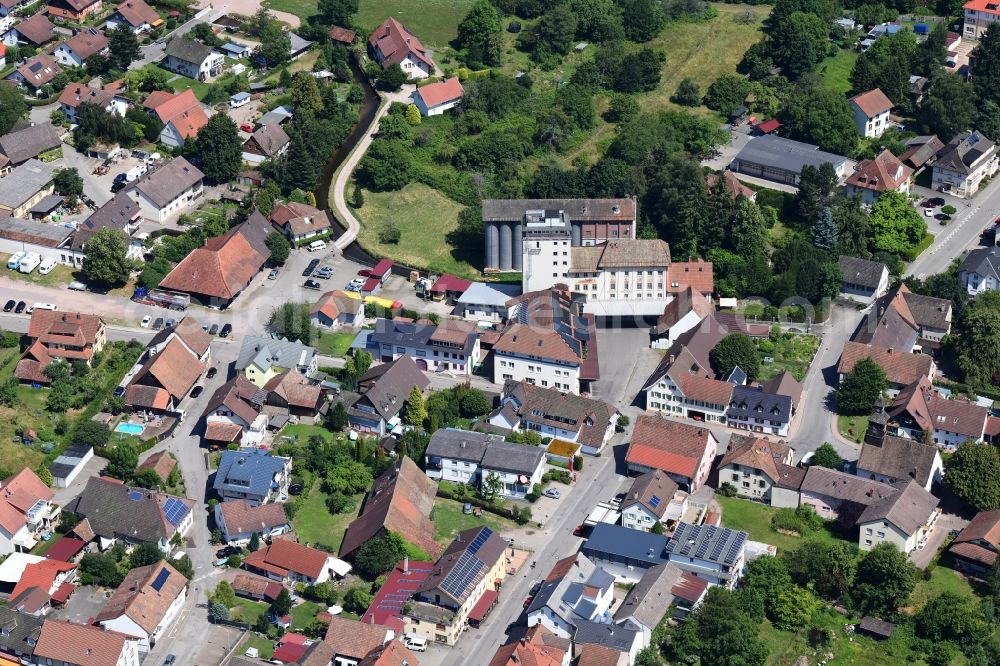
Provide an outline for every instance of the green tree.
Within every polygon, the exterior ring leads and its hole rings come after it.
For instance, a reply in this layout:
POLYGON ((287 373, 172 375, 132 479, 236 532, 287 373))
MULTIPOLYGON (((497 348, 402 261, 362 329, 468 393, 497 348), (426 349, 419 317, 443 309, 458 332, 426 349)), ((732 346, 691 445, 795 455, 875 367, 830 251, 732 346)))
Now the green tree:
POLYGON ((248 544, 248 549, 251 553, 259 550, 261 543, 261 538, 259 532, 254 532, 252 535, 248 544))
POLYGON ((851 73, 852 89, 859 93, 878 88, 898 106, 909 105, 909 78, 917 50, 916 36, 910 31, 900 31, 894 35, 890 35, 878 40, 866 51, 859 56, 851 73))
POLYGON ((884 369, 873 360, 868 357, 858 360, 853 369, 841 380, 837 395, 838 412, 842 414, 855 415, 865 415, 870 413, 876 401, 888 388, 889 384, 884 369))
POLYGON ((327 429, 335 433, 342 432, 347 426, 349 422, 348 414, 343 402, 338 401, 327 413, 326 424, 327 429))
POLYGON ((977 114, 977 103, 975 90, 958 76, 939 69, 932 76, 921 101, 918 118, 923 131, 943 137, 951 137, 969 128, 977 114))
POLYGON ((951 592, 944 592, 930 600, 916 615, 915 629, 918 636, 935 642, 950 641, 960 645, 971 646, 982 642, 990 634, 990 627, 984 616, 982 605, 968 597, 951 592))
POLYGON ((824 207, 816 219, 811 228, 811 235, 813 244, 818 248, 822 250, 831 250, 836 246, 838 239, 838 229, 833 219, 832 207, 824 207))
MULTIPOLYGON (((23 96, 17 87, 3 84, 0 88, 0 135, 7 134, 18 120, 27 112, 27 105, 23 96)), ((7 47, 7 58, 10 63, 14 61, 11 52, 12 47, 7 47)))
POLYGON ((85 585, 98 585, 109 588, 119 587, 125 576, 119 571, 118 564, 110 551, 103 553, 87 553, 81 559, 78 566, 81 576, 81 583, 85 585))
POLYGON ((418 386, 414 386, 411 390, 407 398, 405 405, 404 422, 415 427, 420 427, 427 418, 428 414, 424 398, 422 393, 418 386))
POLYGON ((713 371, 719 376, 724 377, 737 366, 741 368, 751 380, 755 379, 759 372, 760 362, 756 347, 748 335, 740 333, 734 333, 726 336, 716 344, 710 353, 709 358, 713 371))
POLYGON ((358 0, 319 0, 318 7, 321 20, 324 25, 335 25, 345 27, 351 27, 353 24, 353 16, 358 12, 359 4, 358 0))
POLYGON ((873 249, 898 254, 906 254, 917 247, 927 232, 927 227, 923 218, 910 204, 905 194, 893 191, 885 191, 874 205, 869 219, 873 235, 873 249))
POLYGON ((967 383, 974 386, 987 386, 991 384, 995 375, 1000 369, 1000 296, 995 292, 987 292, 978 296, 973 306, 966 308, 962 334, 959 338, 956 347, 959 366, 967 383))
POLYGON ((670 99, 675 103, 684 106, 689 106, 693 107, 701 104, 701 92, 698 83, 689 77, 685 77, 680 81, 674 94, 670 99))
POLYGON ((348 495, 353 495, 364 491, 371 485, 372 479, 371 471, 365 465, 358 461, 345 458, 338 458, 335 465, 329 470, 325 484, 329 493, 339 492, 348 495))
POLYGON ((806 77, 791 89, 779 117, 783 123, 786 137, 814 144, 824 150, 843 155, 850 154, 858 143, 858 135, 850 106, 846 98, 814 77, 806 77))
POLYGON ((485 499, 492 500, 496 498, 503 490, 503 482, 499 475, 495 472, 491 471, 484 479, 482 485, 482 494, 485 499))
POLYGON ((661 32, 666 24, 667 19, 662 3, 655 0, 618 0, 623 10, 622 22, 627 38, 636 42, 645 42, 650 40, 661 32))
POLYGON ((231 584, 227 581, 223 580, 217 584, 210 598, 210 600, 223 605, 226 609, 234 607, 237 602, 235 592, 231 584))
POLYGON ((843 467, 844 461, 831 444, 825 441, 821 446, 816 449, 810 462, 811 466, 816 466, 839 470, 843 467))
POLYGON ((137 568, 146 566, 160 562, 163 558, 163 553, 157 544, 152 542, 142 542, 132 550, 129 556, 129 564, 130 568, 137 568))
POLYGON ((788 570, 793 580, 800 586, 810 586, 821 597, 832 600, 839 599, 851 590, 855 576, 857 557, 857 547, 853 544, 842 541, 827 543, 808 538, 796 549, 787 553, 785 559, 788 570))
POLYGON ((271 252, 270 260, 273 265, 280 266, 284 265, 291 251, 291 245, 285 235, 276 231, 271 231, 265 238, 265 244, 271 252))
POLYGON ((791 631, 795 630, 808 624, 818 604, 813 594, 806 589, 793 585, 789 585, 780 591, 772 604, 772 609, 769 615, 776 626, 781 629, 791 631))
POLYGON ((53 180, 53 185, 56 192, 66 198, 71 206, 75 204, 78 198, 83 195, 83 180, 80 176, 78 170, 74 167, 59 169, 55 172, 53 180))
POLYGON ((534 60, 542 62, 554 56, 566 55, 572 46, 577 29, 577 18, 567 4, 558 4, 544 13, 534 27, 522 34, 522 43, 531 53, 534 60))
POLYGON ((18 379, 12 376, 0 382, 0 405, 11 407, 18 401, 18 394, 19 384, 18 379))
POLYGON ((957 496, 977 511, 985 511, 1000 508, 1000 452, 991 444, 966 441, 945 463, 945 474, 944 483, 957 496))
POLYGON ((141 52, 137 37, 129 25, 124 22, 119 22, 117 26, 108 33, 108 47, 109 51, 108 60, 112 68, 122 71, 127 71, 130 65, 141 57, 141 52))
POLYGON ((207 178, 218 183, 225 183, 235 179, 239 174, 242 164, 242 143, 236 123, 223 112, 212 116, 198 134, 196 140, 196 151, 201 169, 207 178))
POLYGON ((414 104, 409 104, 406 108, 405 116, 408 123, 412 126, 421 125, 421 116, 419 108, 414 104))
POLYGON ((824 163, 818 167, 810 165, 804 165, 800 175, 799 190, 795 197, 795 207, 798 214, 804 221, 812 221, 817 219, 824 208, 830 207, 838 180, 834 167, 829 163, 824 163))
POLYGON ((229 618, 229 608, 222 604, 214 601, 209 603, 208 612, 208 617, 211 622, 215 623, 227 621, 229 618))
POLYGON ((392 64, 382 70, 378 78, 379 87, 383 90, 390 92, 398 91, 408 80, 408 76, 401 68, 398 64, 392 64))
POLYGON ((784 561, 776 557, 759 557, 747 564, 746 573, 741 581, 739 594, 746 597, 759 598, 764 610, 771 614, 773 605, 783 591, 794 586, 790 575, 784 561))
POLYGON ((503 49, 503 36, 500 16, 493 4, 487 0, 477 0, 458 27, 457 45, 460 49, 464 49, 466 62, 473 66, 484 64, 488 66, 497 66, 501 64, 503 49))
POLYGON ((271 615, 279 618, 289 613, 292 606, 292 600, 289 592, 287 588, 283 587, 275 599, 271 604, 269 610, 271 615))
POLYGON ((360 615, 365 612, 371 604, 373 600, 373 595, 363 587, 358 585, 354 585, 345 593, 344 600, 344 606, 346 611, 360 615))
POLYGON ((133 446, 126 442, 119 442, 106 453, 108 463, 104 471, 105 474, 123 481, 128 481, 133 475, 138 463, 138 454, 133 446))
POLYGON ((738 598, 733 592, 717 586, 711 586, 701 605, 682 626, 681 639, 675 647, 680 647, 686 660, 691 656, 697 656, 702 664, 711 664, 715 666, 764 666, 767 660, 768 649, 758 636, 758 623, 740 607, 738 598))
POLYGON ((326 502, 326 506, 329 512, 334 515, 351 512, 356 508, 356 500, 352 497, 338 492, 328 496, 326 502))
POLYGON ((412 179, 412 165, 407 146, 398 141, 375 139, 371 144, 368 151, 362 159, 359 170, 359 174, 366 185, 370 190, 379 192, 396 190, 400 189, 412 179))
POLYGON ((269 67, 276 67, 289 61, 291 54, 291 41, 289 35, 284 29, 282 23, 276 20, 268 19, 264 24, 259 34, 260 45, 256 51, 256 55, 269 67))
POLYGON ((491 410, 492 406, 490 401, 483 392, 476 389, 471 389, 460 398, 460 410, 463 416, 470 418, 487 414, 491 410))
POLYGON ((978 47, 973 51, 972 58, 970 62, 970 72, 973 84, 980 100, 1000 104, 1000 29, 994 21, 980 39, 978 47))
POLYGON ((882 616, 895 614, 898 608, 906 602, 917 581, 917 571, 906 555, 890 543, 879 543, 862 557, 858 564, 856 576, 851 593, 859 610, 867 614, 882 616))
POLYGON ((83 265, 83 273, 87 282, 95 285, 115 287, 126 284, 134 267, 134 262, 128 258, 128 242, 124 233, 118 229, 107 227, 99 230, 85 242, 85 259, 83 265))
POLYGON ((315 115, 321 111, 324 107, 319 87, 315 78, 306 71, 295 73, 290 91, 293 107, 297 113, 315 115))
POLYGON ((722 75, 711 84, 704 98, 704 105, 723 114, 728 114, 745 102, 751 87, 750 83, 743 75, 726 73, 722 75))
POLYGON ((139 487, 150 489, 157 489, 163 486, 164 481, 154 469, 150 468, 145 468, 135 473, 132 483, 139 487))
POLYGON ((804 12, 794 12, 775 26, 771 36, 771 54, 777 64, 783 66, 783 71, 793 79, 797 79, 813 69, 827 56, 828 47, 829 22, 813 14, 804 12))
POLYGON ((373 580, 380 575, 391 570, 406 553, 406 548, 402 538, 393 532, 387 531, 382 537, 366 541, 360 548, 355 556, 354 564, 361 576, 368 580, 373 580))
POLYGON ((83 420, 74 429, 72 440, 74 443, 78 443, 96 448, 104 447, 108 442, 112 433, 108 426, 100 422, 89 420, 83 420))

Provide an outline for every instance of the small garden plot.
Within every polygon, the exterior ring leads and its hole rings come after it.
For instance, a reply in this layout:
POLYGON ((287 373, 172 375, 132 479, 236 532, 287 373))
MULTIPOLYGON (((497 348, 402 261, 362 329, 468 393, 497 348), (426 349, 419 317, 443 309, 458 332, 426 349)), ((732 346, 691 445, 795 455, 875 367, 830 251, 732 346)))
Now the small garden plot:
POLYGON ((773 329, 769 338, 755 340, 761 360, 759 379, 764 380, 769 379, 779 374, 787 369, 797 381, 802 382, 810 364, 819 346, 819 338, 813 335, 785 332, 777 333, 773 329))

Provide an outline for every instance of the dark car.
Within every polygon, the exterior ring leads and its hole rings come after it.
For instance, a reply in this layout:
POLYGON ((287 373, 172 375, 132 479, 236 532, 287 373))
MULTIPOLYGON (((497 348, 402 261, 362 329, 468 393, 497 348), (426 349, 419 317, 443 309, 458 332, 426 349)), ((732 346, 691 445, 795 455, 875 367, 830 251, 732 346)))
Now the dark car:
POLYGON ((209 368, 207 375, 206 375, 208 379, 211 379, 215 377, 218 371, 218 368, 213 366, 213 367, 209 368))
POLYGON ((219 335, 224 338, 228 337, 232 331, 232 326, 228 323, 224 325, 220 331, 219 335))
POLYGON ((118 386, 113 390, 113 395, 116 397, 123 397, 126 392, 126 388, 123 386, 118 386))
POLYGON ((190 396, 193 398, 197 398, 200 396, 204 389, 204 387, 199 385, 199 386, 194 387, 194 388, 191 392, 190 396))
POLYGON ((948 221, 952 219, 950 215, 943 213, 939 213, 934 216, 934 218, 940 221, 944 222, 948 221))
POLYGON ((126 187, 127 183, 124 181, 117 181, 112 184, 110 189, 111 193, 117 193, 126 187))
POLYGON ((928 200, 931 207, 937 207, 945 205, 946 203, 945 199, 940 197, 935 197, 928 200))
POLYGON ((357 275, 363 277, 370 277, 372 272, 371 269, 362 269, 358 271, 357 275))
POLYGON ((314 259, 310 261, 310 262, 304 270, 302 274, 305 278, 306 277, 310 276, 315 269, 319 264, 319 259, 314 259))
POLYGON ((152 326, 152 330, 159 330, 163 327, 164 321, 163 317, 159 317, 155 319, 155 320, 152 326))
POLYGON ((210 328, 208 329, 208 333, 213 336, 216 335, 219 329, 219 325, 217 324, 212 324, 210 328))
POLYGON ((165 323, 166 328, 173 328, 175 324, 175 320, 172 318, 168 318, 165 323))
POLYGON ((234 546, 227 546, 217 551, 216 555, 218 559, 226 558, 232 555, 236 555, 241 553, 241 549, 234 546))
POLYGON ((163 663, 163 666, 172 666, 175 662, 176 657, 172 654, 168 654, 163 663))
POLYGON ((303 286, 308 289, 317 290, 321 290, 322 286, 317 280, 309 279, 305 281, 303 286))
POLYGON ((14 310, 14 312, 19 314, 23 312, 26 308, 26 303, 23 301, 19 301, 16 306, 14 310))
POLYGON ((288 488, 289 495, 299 495, 303 492, 304 488, 303 483, 299 480, 293 479, 288 488))
POLYGON ((528 595, 525 600, 523 604, 523 608, 528 609, 531 604, 533 600, 533 595, 528 595))
POLYGON ((6 302, 3 309, 3 312, 9 312, 13 310, 16 305, 16 300, 11 299, 6 302))

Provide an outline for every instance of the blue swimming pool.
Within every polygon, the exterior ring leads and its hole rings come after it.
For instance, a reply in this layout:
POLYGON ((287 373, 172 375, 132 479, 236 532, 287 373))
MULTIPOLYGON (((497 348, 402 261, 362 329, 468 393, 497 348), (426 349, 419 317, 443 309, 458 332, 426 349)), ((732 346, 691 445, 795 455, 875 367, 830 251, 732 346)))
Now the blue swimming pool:
POLYGON ((127 422, 124 422, 117 425, 115 429, 118 432, 130 435, 140 436, 144 430, 144 426, 140 424, 136 424, 127 422))

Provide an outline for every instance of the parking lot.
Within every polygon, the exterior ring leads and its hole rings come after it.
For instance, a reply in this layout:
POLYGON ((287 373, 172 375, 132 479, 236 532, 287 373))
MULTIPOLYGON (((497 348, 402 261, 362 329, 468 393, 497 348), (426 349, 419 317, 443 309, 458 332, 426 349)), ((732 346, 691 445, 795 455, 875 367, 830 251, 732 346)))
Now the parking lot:
POLYGON ((79 586, 73 593, 63 608, 55 610, 51 616, 84 624, 89 624, 100 612, 110 595, 110 591, 93 586, 79 586))

